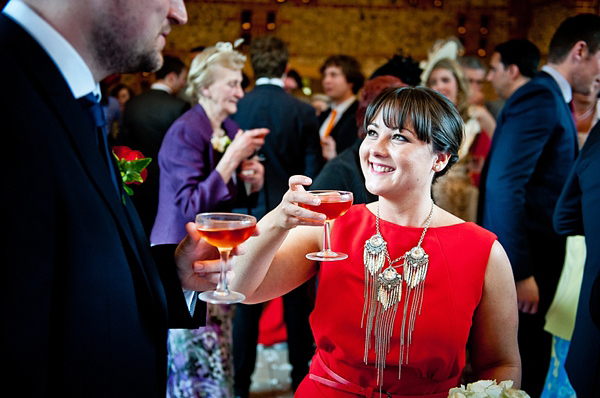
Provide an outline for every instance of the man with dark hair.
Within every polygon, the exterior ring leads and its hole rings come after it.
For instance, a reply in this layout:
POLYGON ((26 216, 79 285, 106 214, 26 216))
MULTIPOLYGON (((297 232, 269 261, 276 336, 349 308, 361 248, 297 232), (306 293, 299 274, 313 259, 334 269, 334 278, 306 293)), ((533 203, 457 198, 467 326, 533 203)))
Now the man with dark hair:
MULTIPOLYGON (((112 74, 157 70, 163 63, 161 52, 171 25, 186 23, 187 15, 183 0, 10 0, 0 15, 0 72, 9 76, 0 92, 0 116, 3 122, 2 135, 7 150, 1 158, 0 177, 4 192, 0 203, 5 212, 2 225, 4 239, 0 301, 0 351, 7 365, 0 377, 4 385, 18 386, 19 394, 28 397, 164 397, 166 388, 166 340, 168 327, 198 327, 205 322, 205 305, 197 304, 192 291, 189 309, 183 289, 193 291, 214 289, 216 278, 204 279, 192 269, 196 259, 216 258, 214 248, 203 242, 193 224, 188 225, 188 235, 176 251, 174 247, 155 260, 133 205, 124 191, 116 163, 106 143, 106 125, 99 99, 99 81, 112 74)), ((205 262, 205 268, 212 276, 218 268, 205 262)))
POLYGON ((536 45, 525 39, 514 39, 497 45, 490 61, 490 70, 487 76, 487 80, 491 83, 499 97, 505 100, 509 98, 516 90, 534 77, 538 70, 540 59, 540 52, 536 45))
POLYGON ((358 137, 355 115, 358 104, 356 100, 356 95, 364 83, 364 76, 361 71, 360 63, 353 57, 346 55, 333 55, 326 60, 320 69, 323 78, 322 82, 325 93, 331 100, 333 105, 331 110, 320 115, 321 126, 319 131, 322 144, 322 152, 325 159, 330 160, 340 152, 352 145, 358 137))
MULTIPOLYGON (((302 174, 313 178, 319 173, 322 162, 318 131, 318 122, 313 108, 284 91, 283 79, 288 63, 289 54, 285 43, 272 35, 253 39, 250 45, 250 58, 254 72, 255 87, 239 101, 237 113, 232 117, 242 129, 265 127, 270 131, 260 152, 264 159, 265 176, 263 189, 259 193, 258 206, 248 211, 259 219, 278 205, 287 191, 289 178, 293 175, 302 174)), ((292 366, 292 386, 294 390, 308 373, 308 364, 314 352, 314 344, 308 318, 311 311, 310 282, 308 282, 283 296, 284 316, 287 332, 289 359, 292 366)), ((250 305, 238 304, 233 321, 234 383, 235 396, 248 397, 251 378, 255 366, 260 316, 263 308, 262 304, 250 305)))
POLYGON ((142 222, 145 232, 149 236, 153 226, 158 207, 158 190, 159 178, 158 153, 165 134, 174 121, 190 108, 190 104, 176 96, 186 83, 187 69, 185 65, 179 58, 171 56, 164 56, 164 65, 155 73, 156 81, 151 85, 150 89, 128 101, 124 109, 121 142, 132 149, 141 151, 144 156, 154 159, 148 167, 147 179, 143 184, 133 187, 134 194, 132 198, 142 222))
POLYGON ((540 396, 550 360, 551 335, 544 331, 545 315, 554 295, 564 260, 566 240, 555 232, 552 223, 553 213, 558 199, 578 152, 577 134, 569 104, 573 92, 589 93, 595 80, 600 78, 600 51, 597 51, 600 37, 600 17, 589 14, 581 14, 565 20, 555 33, 550 44, 548 62, 531 82, 522 86, 511 95, 499 117, 491 148, 483 170, 479 210, 480 221, 484 227, 497 234, 500 243, 504 246, 512 265, 516 284, 519 309, 519 343, 522 359, 522 388, 532 396, 540 396))
POLYGON ((483 85, 486 77, 487 71, 486 67, 479 58, 472 56, 462 56, 457 59, 457 61, 463 70, 469 86, 469 103, 482 106, 487 110, 494 119, 496 119, 504 104, 504 100, 500 99, 492 100, 486 100, 483 91, 483 85))

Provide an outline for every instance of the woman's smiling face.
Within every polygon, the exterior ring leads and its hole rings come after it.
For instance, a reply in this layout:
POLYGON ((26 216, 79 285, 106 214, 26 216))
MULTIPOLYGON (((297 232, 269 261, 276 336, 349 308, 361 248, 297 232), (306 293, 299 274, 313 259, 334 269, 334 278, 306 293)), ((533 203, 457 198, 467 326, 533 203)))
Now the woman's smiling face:
POLYGON ((359 152, 362 170, 365 177, 366 188, 372 193, 383 197, 399 195, 421 189, 428 193, 433 177, 437 156, 432 149, 432 145, 420 140, 410 123, 400 129, 392 129, 385 125, 381 110, 375 118, 367 127, 366 137, 362 143, 359 152))

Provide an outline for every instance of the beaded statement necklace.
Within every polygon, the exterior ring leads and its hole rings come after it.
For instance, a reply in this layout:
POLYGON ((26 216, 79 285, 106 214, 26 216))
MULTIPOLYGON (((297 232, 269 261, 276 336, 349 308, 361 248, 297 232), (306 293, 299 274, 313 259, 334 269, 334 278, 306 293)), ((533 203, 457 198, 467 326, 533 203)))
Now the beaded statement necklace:
POLYGON ((364 304, 361 322, 361 328, 365 326, 366 317, 364 360, 366 365, 371 342, 371 335, 374 327, 374 342, 377 376, 377 383, 381 386, 383 379, 383 372, 386 356, 390 349, 390 341, 398 307, 404 289, 405 297, 400 337, 399 378, 401 377, 401 368, 403 363, 408 363, 408 356, 416 315, 421 313, 424 290, 424 284, 430 258, 421 246, 431 221, 434 205, 432 200, 431 208, 422 233, 417 245, 400 257, 392 260, 387 249, 387 244, 382 235, 380 229, 379 204, 377 205, 376 226, 376 234, 365 242, 363 257, 365 271, 364 294, 364 304), (402 264, 394 266, 394 264, 404 259, 402 264), (399 274, 396 270, 399 266, 403 268, 399 274), (384 269, 386 259, 389 265, 384 269), (406 333, 407 319, 408 313, 408 329, 406 333))

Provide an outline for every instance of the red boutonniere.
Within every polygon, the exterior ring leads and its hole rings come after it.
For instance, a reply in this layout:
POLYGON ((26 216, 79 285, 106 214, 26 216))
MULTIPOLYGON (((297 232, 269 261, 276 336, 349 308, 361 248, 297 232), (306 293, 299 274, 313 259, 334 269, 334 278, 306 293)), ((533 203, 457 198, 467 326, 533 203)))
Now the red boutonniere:
POLYGON ((138 185, 145 181, 147 174, 146 166, 153 160, 150 158, 145 158, 141 151, 133 150, 126 146, 116 146, 112 148, 114 156, 116 157, 122 180, 124 189, 129 196, 133 195, 133 190, 127 185, 134 184, 138 185))

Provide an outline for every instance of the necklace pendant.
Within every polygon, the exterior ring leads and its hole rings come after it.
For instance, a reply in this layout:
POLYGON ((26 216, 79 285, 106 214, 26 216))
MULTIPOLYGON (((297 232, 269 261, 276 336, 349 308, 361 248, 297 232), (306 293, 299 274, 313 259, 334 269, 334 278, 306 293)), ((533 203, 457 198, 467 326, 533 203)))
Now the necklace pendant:
POLYGON ((365 242, 364 251, 364 261, 365 265, 371 276, 375 276, 383 266, 385 261, 385 252, 387 244, 380 234, 377 233, 365 242))
POLYGON ((406 253, 404 268, 404 278, 408 288, 414 288, 425 279, 425 277, 429 260, 429 257, 426 253, 420 246, 416 246, 406 253))
POLYGON ((378 275, 378 282, 379 288, 377 300, 381 305, 384 312, 387 309, 398 304, 402 293, 402 275, 397 272, 393 267, 389 267, 378 275))

